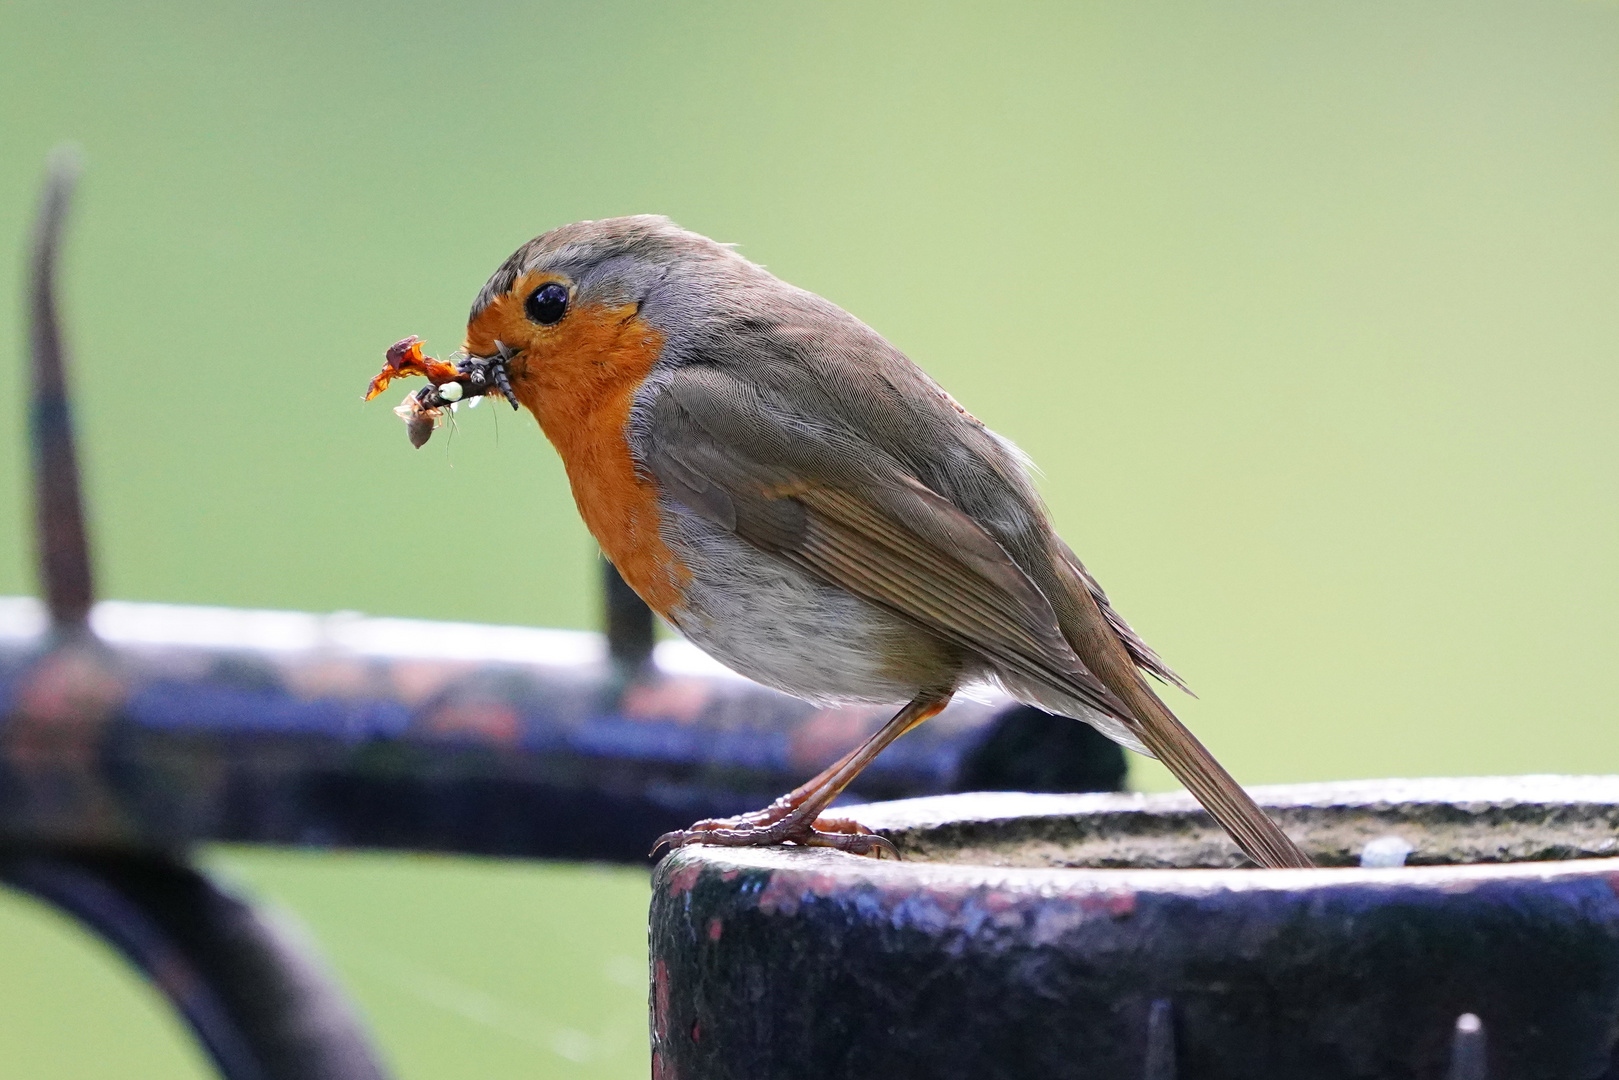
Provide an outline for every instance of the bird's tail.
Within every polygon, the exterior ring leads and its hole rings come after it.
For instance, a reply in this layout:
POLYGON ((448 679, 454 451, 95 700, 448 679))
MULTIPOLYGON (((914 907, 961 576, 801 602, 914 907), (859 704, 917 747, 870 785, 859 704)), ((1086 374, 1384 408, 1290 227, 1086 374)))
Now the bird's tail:
POLYGON ((1156 710, 1142 709, 1150 718, 1133 723, 1134 733, 1198 800, 1255 863, 1268 868, 1311 867, 1311 861, 1245 791, 1202 744, 1143 684, 1140 689, 1158 706, 1156 710))
POLYGON ((1307 859, 1189 730, 1159 701, 1155 724, 1101 713, 1084 705, 1068 693, 1060 693, 1051 688, 1003 679, 1013 696, 1037 704, 1048 711, 1082 720, 1128 749, 1162 761, 1254 863, 1270 868, 1310 866, 1307 859))
POLYGON ((1127 647, 1078 573, 1071 580, 1070 603, 1059 606, 1059 619, 1065 637, 1088 669, 1104 683, 1124 708, 1123 715, 1099 721, 1087 714, 1086 719, 1124 745, 1146 750, 1163 762, 1254 862, 1266 868, 1309 867, 1311 862, 1156 695, 1143 678, 1138 660, 1127 647), (1123 728, 1124 737, 1111 728, 1123 728))

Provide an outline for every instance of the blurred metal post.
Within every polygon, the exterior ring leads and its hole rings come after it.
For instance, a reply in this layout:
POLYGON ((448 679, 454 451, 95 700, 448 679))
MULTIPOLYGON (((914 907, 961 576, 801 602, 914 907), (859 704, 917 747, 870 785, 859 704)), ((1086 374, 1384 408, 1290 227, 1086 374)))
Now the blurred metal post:
POLYGON ((655 634, 654 613, 630 587, 611 563, 602 557, 605 628, 610 658, 621 671, 628 673, 638 672, 646 666, 652 657, 655 634))

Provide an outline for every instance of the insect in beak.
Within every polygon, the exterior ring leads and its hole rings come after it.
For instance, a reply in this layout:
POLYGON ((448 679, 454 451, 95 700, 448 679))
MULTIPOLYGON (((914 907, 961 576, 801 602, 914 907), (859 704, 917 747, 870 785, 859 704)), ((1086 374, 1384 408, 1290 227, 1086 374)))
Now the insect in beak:
POLYGON ((408 436, 413 446, 420 448, 443 421, 445 410, 464 400, 476 401, 480 397, 493 394, 506 399, 515 410, 519 406, 510 382, 509 362, 518 352, 497 341, 495 355, 487 357, 451 354, 452 363, 424 356, 420 339, 413 336, 399 341, 388 350, 383 370, 369 384, 366 400, 374 398, 395 378, 422 374, 430 384, 412 393, 394 410, 406 423, 408 436))

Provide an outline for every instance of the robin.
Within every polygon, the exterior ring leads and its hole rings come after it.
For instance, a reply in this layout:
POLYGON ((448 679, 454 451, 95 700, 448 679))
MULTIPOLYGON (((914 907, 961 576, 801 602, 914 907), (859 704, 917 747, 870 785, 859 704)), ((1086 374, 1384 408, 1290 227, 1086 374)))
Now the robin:
POLYGON ((815 702, 907 702, 876 735, 807 783, 757 813, 700 822, 661 838, 658 846, 811 844, 871 855, 895 854, 886 840, 821 813, 888 744, 940 711, 963 684, 994 681, 1019 700, 1091 724, 1121 744, 1164 762, 1254 862, 1270 868, 1311 864, 1155 694, 1142 674, 1185 687, 1112 607, 1098 583, 1054 531, 1018 448, 982 424, 876 331, 820 296, 787 284, 726 246, 652 215, 564 225, 521 246, 491 277, 472 305, 457 382, 423 391, 424 406, 441 406, 467 392, 496 392, 530 411, 562 458, 583 521, 629 586, 683 635, 732 668, 762 683, 815 702))

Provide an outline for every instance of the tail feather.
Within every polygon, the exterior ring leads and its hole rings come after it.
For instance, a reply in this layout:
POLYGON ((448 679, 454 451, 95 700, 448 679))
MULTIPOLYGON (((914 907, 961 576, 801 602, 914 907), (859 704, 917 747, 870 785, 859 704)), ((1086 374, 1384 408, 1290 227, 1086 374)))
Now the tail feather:
POLYGON ((1181 685, 1178 679, 1111 611, 1095 582, 1070 555, 1074 603, 1062 605, 1062 632, 1085 665, 1125 707, 1129 715, 1120 718, 1138 740, 1173 773, 1254 862, 1267 868, 1310 867, 1310 860, 1267 815, 1145 683, 1140 668, 1181 685))
POLYGON ((1134 724, 1137 735, 1197 799, 1255 863, 1268 868, 1311 867, 1311 861, 1241 787, 1185 726, 1160 704, 1161 714, 1155 721, 1134 724))

